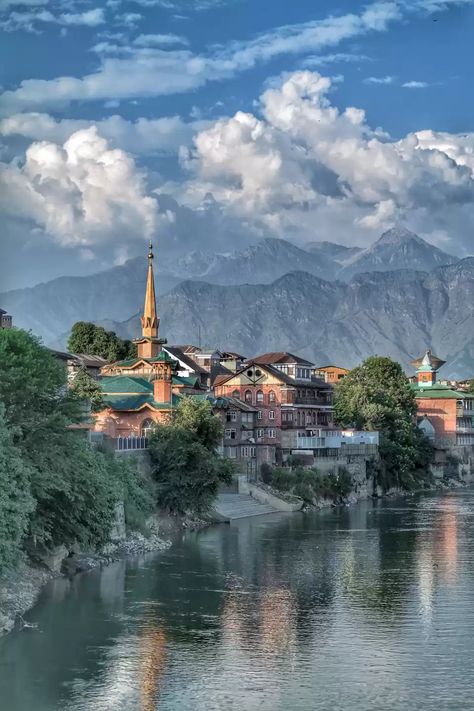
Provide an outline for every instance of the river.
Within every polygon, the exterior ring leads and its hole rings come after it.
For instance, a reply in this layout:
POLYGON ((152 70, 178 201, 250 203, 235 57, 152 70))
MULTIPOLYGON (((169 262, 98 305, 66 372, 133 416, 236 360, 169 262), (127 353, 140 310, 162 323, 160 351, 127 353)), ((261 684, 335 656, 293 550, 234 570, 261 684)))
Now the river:
POLYGON ((166 551, 118 563, 71 580, 60 579, 49 584, 27 619, 38 627, 14 632, 0 641, 0 711, 155 711, 361 711, 450 710, 474 709, 474 491, 463 491, 375 502, 320 512, 257 517, 188 534, 166 551))

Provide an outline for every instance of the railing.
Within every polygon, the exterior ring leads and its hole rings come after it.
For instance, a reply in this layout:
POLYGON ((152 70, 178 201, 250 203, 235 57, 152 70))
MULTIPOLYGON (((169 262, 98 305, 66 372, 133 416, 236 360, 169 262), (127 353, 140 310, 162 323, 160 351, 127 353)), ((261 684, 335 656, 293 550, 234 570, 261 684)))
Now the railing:
POLYGON ((148 447, 148 437, 133 436, 128 437, 119 437, 115 439, 115 451, 131 451, 146 450, 148 447))
POLYGON ((319 449, 326 448, 339 449, 348 445, 367 445, 365 444, 375 445, 379 444, 379 432, 349 431, 347 432, 329 433, 324 433, 325 436, 319 437, 297 437, 297 445, 298 449, 319 449))

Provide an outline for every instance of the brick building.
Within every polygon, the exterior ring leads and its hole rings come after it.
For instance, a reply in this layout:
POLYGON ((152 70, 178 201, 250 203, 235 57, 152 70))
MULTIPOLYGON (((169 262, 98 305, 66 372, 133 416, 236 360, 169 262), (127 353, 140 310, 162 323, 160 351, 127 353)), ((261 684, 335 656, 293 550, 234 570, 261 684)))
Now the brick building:
POLYGON ((327 383, 334 385, 345 377, 350 371, 347 369, 339 366, 333 365, 327 365, 325 366, 319 366, 315 368, 314 373, 315 376, 323 380, 327 383))
POLYGON ((288 352, 264 354, 253 359, 237 372, 221 376, 216 380, 214 388, 215 395, 239 399, 257 410, 256 444, 259 464, 263 462, 274 463, 286 452, 297 447, 298 437, 310 437, 333 425, 332 387, 312 375, 313 364, 288 352))
POLYGON ((452 388, 439 382, 437 376, 439 369, 446 363, 428 350, 423 356, 413 361, 412 365, 417 369, 417 381, 411 385, 414 388, 420 425, 422 429, 430 433, 438 442, 449 444, 474 445, 474 395, 452 388))

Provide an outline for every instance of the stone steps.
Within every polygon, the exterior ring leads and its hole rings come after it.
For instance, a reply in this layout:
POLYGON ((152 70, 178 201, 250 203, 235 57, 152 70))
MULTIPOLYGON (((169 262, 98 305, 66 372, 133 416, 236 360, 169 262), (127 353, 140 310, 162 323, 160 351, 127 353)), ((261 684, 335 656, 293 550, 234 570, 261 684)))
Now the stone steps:
POLYGON ((277 509, 268 504, 263 504, 257 501, 249 495, 245 494, 229 493, 220 493, 217 498, 214 507, 215 511, 221 516, 226 519, 231 520, 273 513, 278 513, 277 509))

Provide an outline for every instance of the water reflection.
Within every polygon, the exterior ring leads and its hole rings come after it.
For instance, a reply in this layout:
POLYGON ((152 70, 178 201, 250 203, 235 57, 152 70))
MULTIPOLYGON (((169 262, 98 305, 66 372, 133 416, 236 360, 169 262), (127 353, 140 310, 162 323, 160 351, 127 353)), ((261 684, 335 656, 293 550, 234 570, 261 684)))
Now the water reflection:
POLYGON ((380 502, 313 514, 251 519, 190 535, 168 551, 133 561, 123 561, 91 575, 53 582, 30 617, 39 624, 39 632, 18 632, 0 642, 0 706, 10 711, 131 711, 220 710, 299 711, 309 709, 404 710, 469 708, 474 690, 468 664, 474 650, 474 492, 460 492, 394 502, 380 502))

